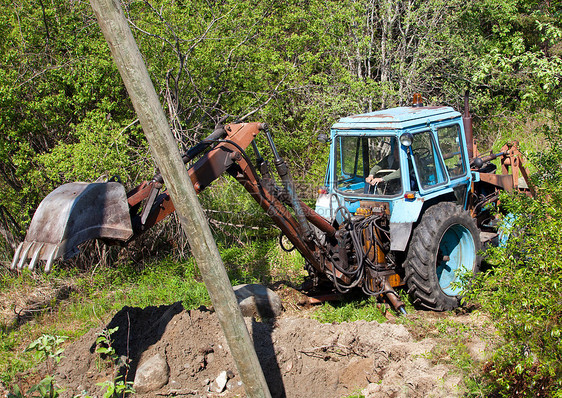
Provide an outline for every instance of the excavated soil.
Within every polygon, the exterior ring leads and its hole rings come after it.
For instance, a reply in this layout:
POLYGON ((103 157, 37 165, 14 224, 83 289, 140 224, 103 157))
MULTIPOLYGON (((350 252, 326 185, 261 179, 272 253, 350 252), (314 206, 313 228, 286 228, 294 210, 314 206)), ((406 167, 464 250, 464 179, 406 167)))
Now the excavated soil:
MULTIPOLYGON (((311 319, 300 317, 290 311, 274 321, 260 322, 251 318, 245 318, 273 397, 334 398, 360 394, 369 397, 455 397, 463 394, 461 377, 450 364, 435 364, 430 354, 438 342, 435 338, 415 336, 402 325, 394 322, 380 323, 363 321, 337 324, 323 324, 311 319)), ((125 307, 114 316, 107 328, 119 328, 112 336, 113 346, 123 362, 130 358, 127 378, 132 381, 137 370, 143 362, 159 353, 169 365, 169 378, 164 386, 146 393, 135 393, 135 397, 181 396, 207 397, 218 396, 245 396, 243 387, 215 313, 205 308, 188 311, 177 303, 170 306, 139 308, 125 307), (230 378, 223 393, 212 392, 216 385, 215 379, 225 370, 230 378)), ((92 330, 66 347, 64 356, 53 372, 58 385, 67 388, 60 397, 89 396, 102 396, 103 387, 99 385, 116 377, 116 367, 95 352, 96 339, 103 328, 92 330)), ((480 342, 481 346, 475 349, 476 356, 486 347, 480 342)))

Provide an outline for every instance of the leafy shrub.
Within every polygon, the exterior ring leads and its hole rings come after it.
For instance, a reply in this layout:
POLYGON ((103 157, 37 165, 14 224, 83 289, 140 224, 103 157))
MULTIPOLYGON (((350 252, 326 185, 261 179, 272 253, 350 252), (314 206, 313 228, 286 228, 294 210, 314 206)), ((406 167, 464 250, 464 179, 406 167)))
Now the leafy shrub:
POLYGON ((144 141, 138 131, 138 126, 128 127, 123 127, 122 122, 107 119, 107 113, 99 109, 88 113, 80 124, 74 125, 75 142, 70 143, 60 142, 49 152, 38 156, 38 160, 45 168, 49 179, 58 184, 70 181, 94 181, 101 176, 108 178, 115 176, 122 177, 123 182, 128 182, 144 172, 146 173, 146 165, 135 154, 144 141))
POLYGON ((554 392, 562 388, 562 346, 561 341, 562 321, 562 297, 560 290, 562 283, 562 196, 562 146, 551 131, 547 131, 551 146, 546 152, 530 156, 538 171, 532 178, 538 189, 537 197, 532 199, 522 195, 504 195, 501 200, 502 208, 513 215, 513 223, 510 236, 506 246, 490 250, 488 260, 494 267, 478 279, 470 296, 480 302, 484 310, 491 314, 504 340, 503 345, 498 349, 493 358, 486 366, 485 373, 497 394, 501 396, 561 396, 554 392))
POLYGON ((41 355, 45 358, 50 358, 56 363, 60 362, 64 349, 59 346, 69 337, 65 336, 56 336, 47 334, 43 334, 29 345, 26 350, 35 350, 41 355))

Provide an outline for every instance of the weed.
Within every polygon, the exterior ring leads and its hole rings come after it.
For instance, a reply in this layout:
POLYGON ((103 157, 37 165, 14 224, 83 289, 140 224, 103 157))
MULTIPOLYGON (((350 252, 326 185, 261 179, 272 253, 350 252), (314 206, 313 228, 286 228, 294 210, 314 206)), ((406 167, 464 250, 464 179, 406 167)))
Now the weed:
POLYGON ((55 335, 43 334, 29 345, 26 350, 29 351, 34 350, 41 354, 46 358, 52 359, 55 363, 59 363, 62 357, 63 350, 60 346, 63 342, 67 340, 68 336, 61 336, 55 335))
MULTIPOLYGON (((35 356, 37 360, 47 359, 47 367, 50 374, 52 370, 52 366, 49 360, 57 363, 61 360, 64 349, 59 346, 67 339, 67 336, 63 336, 44 334, 29 344, 25 351, 35 351, 38 355, 35 356)), ((42 398, 54 398, 58 397, 60 392, 65 390, 55 388, 54 380, 51 376, 47 376, 37 384, 29 389, 25 394, 20 390, 19 386, 15 385, 13 391, 7 396, 14 398, 36 397, 37 395, 42 398)))
POLYGON ((352 322, 358 320, 375 321, 382 323, 386 321, 384 314, 386 311, 386 307, 377 303, 376 298, 370 297, 360 301, 354 300, 345 301, 337 303, 324 303, 313 315, 314 318, 323 323, 331 323, 335 322, 339 323, 344 322, 352 322))
POLYGON ((111 339, 111 335, 118 330, 118 327, 113 328, 109 329, 106 328, 101 331, 96 340, 96 347, 95 352, 101 355, 109 358, 114 361, 117 360, 117 355, 115 349, 112 345, 113 341, 111 339))
POLYGON ((20 390, 19 386, 15 385, 12 392, 7 395, 7 398, 24 398, 28 397, 53 398, 57 398, 64 389, 56 388, 53 377, 49 376, 46 377, 37 384, 29 389, 25 394, 20 390))
POLYGON ((95 384, 102 387, 106 389, 103 394, 103 398, 113 398, 124 397, 126 394, 135 392, 133 388, 133 382, 129 381, 123 381, 120 375, 113 380, 95 384))
MULTIPOLYGON (((101 355, 99 357, 100 360, 104 359, 106 363, 110 366, 116 367, 119 358, 113 345, 113 341, 110 336, 120 328, 116 327, 109 329, 105 328, 98 336, 96 340, 96 347, 95 352, 101 355)), ((134 393, 134 389, 132 388, 133 382, 123 380, 121 375, 114 379, 95 384, 104 387, 105 391, 103 395, 104 398, 122 397, 129 393, 134 393)), ((127 359, 122 363, 126 366, 125 379, 126 380, 129 368, 129 360, 127 359)), ((102 363, 98 361, 97 365, 100 370, 102 363)))

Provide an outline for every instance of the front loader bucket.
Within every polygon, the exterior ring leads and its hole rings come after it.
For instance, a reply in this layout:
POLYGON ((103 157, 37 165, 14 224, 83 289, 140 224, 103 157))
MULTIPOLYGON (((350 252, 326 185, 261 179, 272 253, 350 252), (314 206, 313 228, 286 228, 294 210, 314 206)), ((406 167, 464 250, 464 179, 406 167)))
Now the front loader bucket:
POLYGON ((63 185, 59 187, 46 196, 37 209, 32 220, 25 239, 16 250, 11 267, 21 269, 28 258, 31 259, 28 268, 32 271, 38 260, 46 260, 45 272, 49 272, 53 261, 60 257, 67 259, 72 257, 78 253, 77 245, 91 239, 102 238, 124 241, 128 240, 133 234, 125 188, 117 182, 99 183, 87 183, 77 182, 63 185))

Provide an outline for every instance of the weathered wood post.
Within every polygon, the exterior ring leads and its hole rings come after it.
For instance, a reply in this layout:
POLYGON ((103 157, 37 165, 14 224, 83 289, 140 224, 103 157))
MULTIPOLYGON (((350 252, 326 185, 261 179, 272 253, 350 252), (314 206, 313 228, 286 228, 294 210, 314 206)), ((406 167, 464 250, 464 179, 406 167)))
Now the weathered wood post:
POLYGON ((186 234, 216 312, 245 387, 248 397, 271 397, 270 393, 251 340, 221 258, 190 179, 181 158, 178 148, 139 50, 120 5, 119 0, 89 0, 96 15, 98 22, 111 50, 112 55, 124 82, 150 146, 152 154, 161 172, 181 223, 183 229, 186 234))

